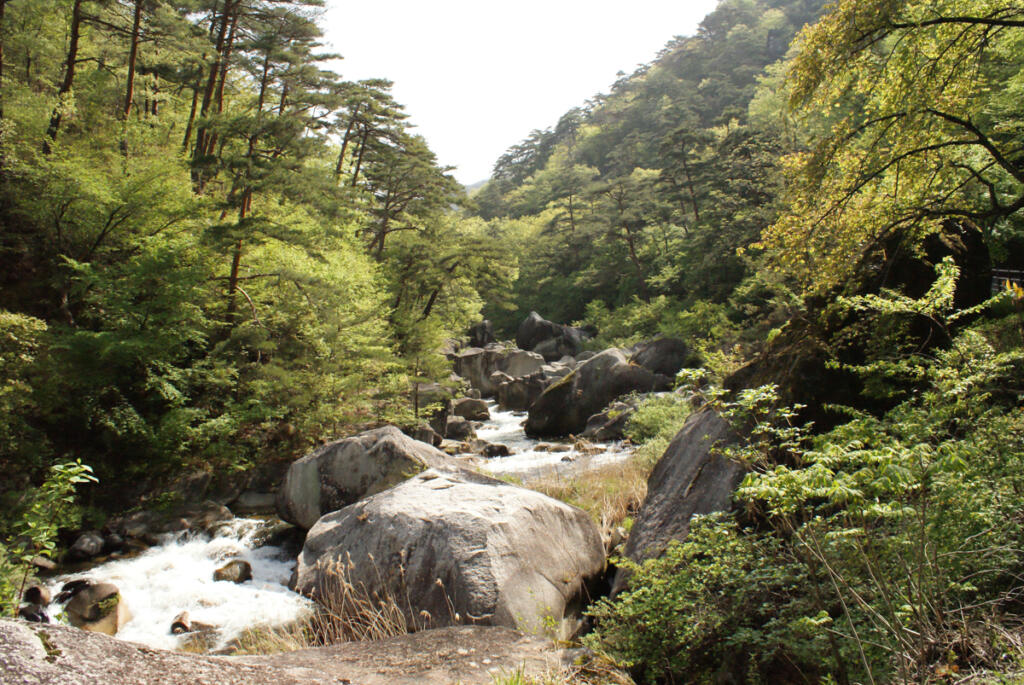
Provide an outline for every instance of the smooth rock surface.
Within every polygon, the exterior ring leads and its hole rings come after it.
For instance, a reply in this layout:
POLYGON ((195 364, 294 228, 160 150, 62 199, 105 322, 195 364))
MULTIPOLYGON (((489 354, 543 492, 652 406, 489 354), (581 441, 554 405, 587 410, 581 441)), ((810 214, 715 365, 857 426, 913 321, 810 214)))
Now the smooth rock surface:
POLYGON ((411 439, 394 426, 387 426, 330 443, 293 463, 289 468, 277 497, 278 513, 282 519, 305 529, 311 528, 323 514, 339 509, 363 497, 380 492, 430 467, 445 468, 449 463, 447 456, 431 445, 411 439))
MULTIPOLYGON (((703 410, 690 416, 668 447, 649 477, 647 496, 630 532, 624 551, 626 556, 638 562, 659 556, 671 540, 684 540, 689 532, 690 519, 695 515, 731 509, 734 492, 745 474, 743 466, 711 452, 716 447, 736 441, 736 437, 727 421, 711 410, 703 410)), ((627 574, 620 569, 616 574, 613 592, 621 591, 628 579, 627 574)))
POLYGON ((553 627, 563 638, 575 632, 587 587, 603 573, 605 558, 599 532, 585 512, 543 495, 468 471, 448 472, 429 470, 403 484, 324 517, 309 531, 296 571, 296 590, 319 599, 332 591, 332 574, 342 567, 350 583, 376 594, 405 598, 407 619, 422 625, 428 611, 430 628, 465 623, 514 627, 533 633, 553 627))
POLYGON ((530 408, 526 429, 527 434, 537 436, 557 436, 580 433, 585 429, 588 419, 620 396, 633 392, 646 392, 667 390, 671 382, 669 378, 629 362, 621 349, 608 349, 585 361, 566 377, 551 384, 530 408))
POLYGON ((0 683, 7 685, 249 685, 268 683, 275 685, 455 685, 492 685, 496 676, 511 674, 521 669, 525 677, 538 678, 563 669, 574 653, 552 648, 550 641, 498 627, 467 626, 434 630, 373 642, 350 643, 273 655, 236 657, 205 656, 159 650, 63 626, 30 624, 0 618, 0 683))

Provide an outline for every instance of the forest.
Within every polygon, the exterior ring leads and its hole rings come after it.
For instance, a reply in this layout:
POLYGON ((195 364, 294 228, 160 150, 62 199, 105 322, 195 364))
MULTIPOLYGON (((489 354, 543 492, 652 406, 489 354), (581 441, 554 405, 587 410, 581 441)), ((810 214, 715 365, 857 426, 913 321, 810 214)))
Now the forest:
MULTIPOLYGON (((1024 187, 1024 2, 983 0, 721 0, 692 36, 673 37, 652 61, 507 150, 484 186, 468 195, 413 128, 386 80, 346 81, 322 43, 318 0, 0 0, 0 553, 0 608, 17 601, 19 571, 36 555, 59 556, 68 535, 160 497, 179 475, 200 471, 222 480, 246 472, 268 479, 326 440, 389 424, 411 429, 428 413, 420 388, 451 383, 452 361, 443 350, 484 318, 507 340, 531 311, 592 333, 587 349, 626 348, 657 337, 685 340, 701 361, 673 379, 686 410, 650 403, 630 429, 655 460, 692 414, 705 409, 725 418, 739 437, 719 451, 744 469, 729 510, 694 517, 687 534, 653 560, 613 559, 631 574, 628 587, 591 605, 582 646, 638 682, 753 683, 1019 682, 1024 676, 1024 187)), ((636 507, 615 519, 628 529, 636 507)))

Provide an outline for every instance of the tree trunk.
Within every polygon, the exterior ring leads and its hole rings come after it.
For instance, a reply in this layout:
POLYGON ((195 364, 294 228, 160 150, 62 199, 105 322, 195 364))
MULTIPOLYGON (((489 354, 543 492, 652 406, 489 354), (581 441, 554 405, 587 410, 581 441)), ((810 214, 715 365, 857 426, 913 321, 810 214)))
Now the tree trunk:
MULTIPOLYGON (((210 66, 206 84, 204 89, 200 113, 200 117, 206 117, 212 104, 217 82, 221 69, 221 62, 223 58, 223 51, 234 3, 230 0, 224 0, 224 6, 219 24, 215 46, 215 56, 210 66)), ((202 157, 207 144, 205 127, 200 127, 196 135, 196 143, 193 154, 193 163, 202 157)), ((202 184, 197 176, 195 180, 197 185, 202 184)))
POLYGON ((346 151, 351 139, 351 135, 360 107, 359 103, 354 108, 344 135, 340 152, 336 166, 335 173, 336 179, 340 179, 343 167, 346 151))
POLYGON ((128 60, 128 70, 126 82, 126 89, 124 105, 122 114, 125 119, 128 117, 133 103, 138 47, 139 43, 143 0, 135 0, 134 5, 133 26, 131 35, 130 50, 128 60))
POLYGON ((639 282, 641 298, 647 301, 650 299, 648 287, 644 275, 642 265, 638 257, 635 246, 635 239, 632 232, 627 224, 623 223, 622 227, 624 231, 627 244, 631 260, 637 272, 639 282))
POLYGON ((695 222, 695 224, 700 224, 700 217, 693 179, 691 174, 690 167, 684 154, 682 158, 683 169, 686 176, 695 222))
POLYGON ((61 124, 63 99, 71 92, 73 85, 77 60, 82 14, 82 8, 83 0, 74 0, 70 30, 69 44, 63 82, 58 93, 58 102, 53 111, 47 131, 48 141, 44 140, 43 147, 44 154, 49 154, 51 150, 49 141, 55 141, 61 124))
POLYGON ((182 145, 182 150, 184 151, 188 149, 191 139, 194 124, 197 110, 199 90, 199 83, 197 82, 193 88, 193 94, 190 112, 182 145))
POLYGON ((358 156, 350 186, 355 187, 357 183, 358 176, 360 172, 369 134, 369 128, 366 128, 362 134, 358 156))

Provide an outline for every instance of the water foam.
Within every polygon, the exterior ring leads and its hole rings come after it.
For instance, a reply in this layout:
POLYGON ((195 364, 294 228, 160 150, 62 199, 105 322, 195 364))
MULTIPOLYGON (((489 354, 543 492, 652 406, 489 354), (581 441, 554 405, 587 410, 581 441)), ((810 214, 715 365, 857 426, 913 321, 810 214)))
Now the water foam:
MULTIPOLYGON (((134 557, 106 562, 82 573, 55 578, 53 589, 55 594, 62 584, 73 578, 83 578, 116 584, 133 617, 117 634, 118 638, 162 649, 177 649, 189 636, 171 635, 170 627, 174 617, 186 610, 192 622, 212 625, 218 628, 212 649, 219 649, 249 629, 284 625, 309 614, 313 606, 311 602, 286 587, 295 561, 284 557, 282 549, 271 546, 253 548, 255 538, 265 522, 254 519, 234 519, 220 528, 216 536, 192 535, 167 536, 162 544, 134 557), (246 560, 252 567, 253 579, 240 584, 213 580, 214 571, 233 559, 246 560)), ((55 605, 50 607, 50 616, 58 615, 62 607, 55 605)))

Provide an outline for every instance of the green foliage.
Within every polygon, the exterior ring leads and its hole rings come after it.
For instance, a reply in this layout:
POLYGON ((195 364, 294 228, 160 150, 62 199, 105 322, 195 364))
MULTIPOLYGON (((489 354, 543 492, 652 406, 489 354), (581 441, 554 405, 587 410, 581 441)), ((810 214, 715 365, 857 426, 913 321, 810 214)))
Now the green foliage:
POLYGON ((823 636, 805 616, 813 611, 813 601, 805 592, 808 579, 802 565, 790 557, 782 540, 743 531, 732 518, 722 515, 694 518, 686 542, 672 543, 661 557, 639 564, 621 559, 622 567, 632 571, 631 587, 613 600, 603 599, 588 611, 598 623, 598 631, 585 639, 586 645, 630 668, 645 681, 654 682, 679 677, 693 683, 713 683, 726 674, 745 682, 780 682, 769 675, 796 667, 813 679, 813 671, 808 670, 822 650, 823 636))
MULTIPOLYGON (((1014 596, 1024 533, 1016 495, 1023 488, 1024 425, 1017 395, 1005 391, 1024 359, 1018 348, 999 351, 974 327, 953 336, 950 346, 929 356, 914 355, 923 381, 922 389, 881 417, 852 412, 854 419, 814 439, 795 420, 797 408, 780 406, 776 390, 770 386, 741 391, 731 398, 711 388, 705 398, 730 418, 745 441, 723 450, 724 456, 742 461, 751 469, 735 495, 745 514, 741 524, 725 516, 695 526, 686 541, 659 559, 636 567, 630 592, 595 609, 599 624, 594 643, 654 679, 664 673, 681 674, 696 682, 710 682, 719 668, 741 668, 740 676, 766 682, 830 675, 838 680, 907 681, 923 678, 937 668, 1000 668, 999 632, 990 609, 1016 615, 1014 596), (730 661, 729 654, 749 654, 743 664, 730 661)), ((907 310, 929 314, 945 325, 960 317, 941 293, 952 289, 950 265, 940 265, 935 288, 919 300, 864 298, 850 303, 885 313, 907 310)))
POLYGON ((33 568, 32 559, 38 556, 48 558, 53 556, 56 550, 58 528, 75 524, 77 513, 74 492, 77 485, 97 482, 90 467, 77 461, 51 465, 46 481, 37 488, 26 489, 17 500, 8 503, 6 519, 0 533, 0 614, 15 615, 23 592, 33 568))

